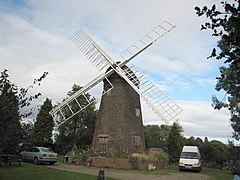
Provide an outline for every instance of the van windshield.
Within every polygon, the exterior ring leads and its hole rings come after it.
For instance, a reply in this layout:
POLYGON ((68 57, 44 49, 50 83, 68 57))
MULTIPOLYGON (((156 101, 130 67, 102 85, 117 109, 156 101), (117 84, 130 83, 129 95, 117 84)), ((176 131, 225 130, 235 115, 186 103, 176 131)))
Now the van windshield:
POLYGON ((192 159, 198 159, 198 154, 195 152, 182 152, 181 154, 181 158, 192 159))

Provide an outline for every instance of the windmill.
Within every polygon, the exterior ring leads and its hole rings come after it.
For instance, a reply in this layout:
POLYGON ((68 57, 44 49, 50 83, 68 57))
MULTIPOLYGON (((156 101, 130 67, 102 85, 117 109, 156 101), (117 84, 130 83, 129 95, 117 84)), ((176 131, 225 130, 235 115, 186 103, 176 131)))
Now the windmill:
POLYGON ((145 148, 140 98, 141 97, 158 116, 167 123, 175 117, 183 110, 170 99, 153 83, 136 69, 133 65, 127 66, 126 64, 150 46, 161 37, 176 27, 166 21, 164 21, 156 27, 121 53, 122 62, 115 62, 82 30, 73 36, 72 40, 83 53, 102 74, 91 81, 85 86, 60 104, 49 113, 54 117, 60 114, 63 120, 57 125, 59 126, 69 120, 75 115, 92 103, 89 98, 85 94, 96 85, 103 81, 104 84, 98 117, 96 123, 92 147, 95 152, 104 151, 109 153, 130 152, 142 152, 145 148), (80 97, 85 99, 87 103, 81 105, 80 97))

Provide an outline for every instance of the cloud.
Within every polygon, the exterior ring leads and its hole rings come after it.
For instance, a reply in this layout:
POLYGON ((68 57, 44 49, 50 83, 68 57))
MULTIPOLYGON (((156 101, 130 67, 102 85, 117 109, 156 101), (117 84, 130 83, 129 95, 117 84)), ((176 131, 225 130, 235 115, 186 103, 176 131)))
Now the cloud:
MULTIPOLYGON (((184 110, 179 117, 180 122, 184 126, 185 134, 191 134, 224 136, 231 133, 226 114, 218 112, 212 110, 208 103, 193 101, 197 99, 207 100, 210 87, 214 82, 210 79, 216 75, 215 71, 221 62, 209 61, 205 60, 216 43, 216 39, 212 38, 209 32, 200 32, 200 24, 206 20, 195 16, 194 7, 213 3, 213 1, 200 0, 196 2, 191 0, 181 1, 174 0, 164 1, 124 0, 116 2, 111 0, 96 1, 92 0, 87 1, 83 0, 60 1, 54 0, 34 0, 26 1, 22 4, 14 4, 0 3, 0 63, 2 70, 5 68, 9 69, 10 79, 20 87, 26 87, 31 84, 33 79, 38 77, 45 71, 49 72, 48 76, 38 88, 30 90, 33 93, 39 90, 44 95, 39 104, 47 97, 52 98, 54 103, 63 99, 74 83, 84 85, 99 75, 98 71, 69 39, 82 27, 116 62, 120 58, 119 54, 162 21, 167 20, 178 27, 167 34, 138 56, 131 62, 159 86, 169 96, 174 98, 184 110), (216 127, 213 122, 220 122, 216 127), (212 132, 209 127, 217 129, 212 132), (201 86, 201 91, 197 90, 201 86)), ((144 106, 145 123, 157 122, 158 118, 144 106)), ((100 88, 93 93, 101 92, 100 88)))
MULTIPOLYGON (((230 138, 233 132, 229 122, 230 115, 228 111, 224 110, 219 111, 213 109, 209 103, 196 101, 178 101, 177 104, 184 110, 176 117, 184 130, 183 134, 188 137, 190 136, 199 137, 214 137, 220 139, 220 140, 230 138)), ((159 118, 153 114, 153 112, 149 109, 145 103, 142 103, 143 107, 142 108, 143 110, 144 122, 146 125, 151 124, 155 124, 160 125, 164 123, 163 121, 159 120, 159 118)))
POLYGON ((216 82, 216 80, 214 79, 207 78, 203 78, 201 79, 197 79, 196 81, 199 86, 207 86, 212 85, 210 86, 215 86, 216 82))

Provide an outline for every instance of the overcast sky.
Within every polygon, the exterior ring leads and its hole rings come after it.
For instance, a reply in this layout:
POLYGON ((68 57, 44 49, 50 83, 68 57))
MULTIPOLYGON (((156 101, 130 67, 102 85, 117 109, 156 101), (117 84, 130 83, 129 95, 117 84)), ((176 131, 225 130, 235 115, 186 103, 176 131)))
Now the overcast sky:
MULTIPOLYGON (((229 120, 230 116, 226 110, 218 111, 211 108, 211 98, 213 94, 222 98, 223 92, 215 91, 216 78, 219 74, 218 68, 223 62, 207 59, 218 39, 211 37, 210 32, 200 30, 201 23, 205 22, 205 18, 199 18, 195 15, 194 6, 213 5, 214 0, 170 0, 166 1, 154 0, 123 0, 119 1, 109 0, 26 0, 0 0, 0 70, 8 69, 11 81, 15 83, 19 88, 26 87, 32 83, 34 78, 40 77, 46 71, 50 73, 40 86, 30 90, 30 94, 40 90, 43 96, 38 100, 38 104, 42 103, 46 97, 52 99, 53 105, 61 101, 74 84, 84 85, 100 74, 98 71, 74 44, 70 38, 82 28, 116 61, 120 59, 120 53, 164 20, 176 25, 175 29, 166 35, 130 62, 139 69, 164 91, 164 93, 179 105, 184 111, 176 118, 183 127, 185 136, 206 137, 210 139, 218 139, 224 142, 232 135, 232 131, 229 120)), ((163 122, 142 101, 142 106, 144 125, 153 124, 161 125, 163 122)), ((100 94, 100 90, 95 94, 100 94)))

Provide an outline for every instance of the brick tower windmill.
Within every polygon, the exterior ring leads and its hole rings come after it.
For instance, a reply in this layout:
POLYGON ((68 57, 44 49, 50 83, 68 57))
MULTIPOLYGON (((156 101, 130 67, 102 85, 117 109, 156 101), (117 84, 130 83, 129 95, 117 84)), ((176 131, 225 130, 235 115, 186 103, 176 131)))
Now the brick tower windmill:
POLYGON ((165 21, 159 25, 120 54, 124 61, 116 63, 82 30, 81 30, 73 37, 73 41, 82 51, 86 56, 97 68, 102 74, 94 79, 73 95, 54 108, 50 113, 54 117, 59 114, 62 116, 63 121, 58 126, 71 119, 76 114, 88 106, 91 102, 85 94, 87 92, 103 80, 104 84, 98 117, 96 124, 92 146, 92 150, 99 152, 103 151, 108 153, 135 152, 143 152, 145 148, 143 125, 140 101, 140 97, 144 100, 155 113, 163 120, 167 122, 177 116, 182 110, 171 100, 155 85, 142 74, 133 66, 126 66, 127 63, 151 45, 158 39, 176 27, 165 21), (79 100, 80 96, 85 98, 88 103, 83 105, 79 100))
MULTIPOLYGON (((108 77, 114 88, 107 93, 102 96, 100 107, 98 114, 98 118, 96 122, 95 129, 92 146, 92 150, 96 152, 106 152, 110 153, 129 152, 143 152, 145 149, 144 132, 142 118, 141 110, 140 97, 138 93, 121 77, 116 73, 114 73, 108 77)), ((104 90, 108 89, 109 83, 106 81, 104 81, 104 90)), ((123 65, 122 69, 126 69, 128 67, 123 65)))

